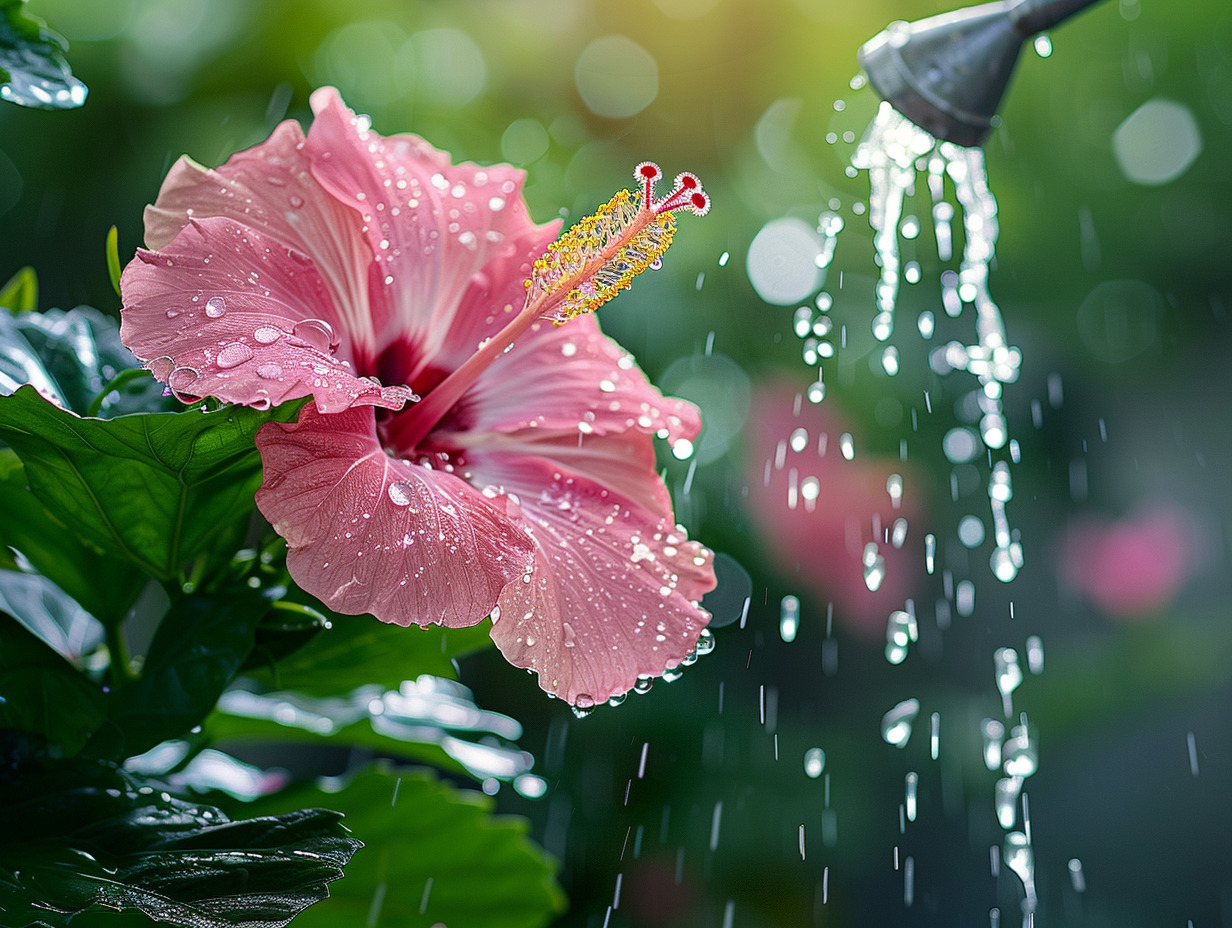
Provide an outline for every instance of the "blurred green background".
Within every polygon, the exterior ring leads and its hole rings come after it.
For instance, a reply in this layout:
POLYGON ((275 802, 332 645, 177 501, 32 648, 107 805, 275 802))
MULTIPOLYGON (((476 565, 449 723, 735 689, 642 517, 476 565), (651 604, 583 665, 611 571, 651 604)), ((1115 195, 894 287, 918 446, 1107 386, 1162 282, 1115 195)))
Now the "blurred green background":
POLYGON ((281 118, 307 119, 309 90, 330 83, 383 134, 413 130, 461 160, 510 161, 528 170, 526 195, 535 219, 576 218, 608 198, 643 158, 700 175, 715 204, 704 221, 686 217, 666 265, 602 311, 603 324, 660 384, 698 401, 712 426, 693 461, 664 461, 682 522, 723 557, 715 651, 674 682, 578 721, 492 652, 469 659, 461 673, 480 704, 518 717, 552 789, 538 802, 501 792, 501 807, 532 817, 536 835, 560 860, 572 907, 562 926, 985 925, 997 906, 1003 925, 1018 925, 1021 883, 989 860, 1004 835, 992 812, 995 779, 981 761, 980 719, 1002 717, 991 655, 1040 635, 1046 664, 1013 695, 1039 740, 1039 771, 1027 781, 1041 925, 1232 926, 1232 613, 1227 569, 1232 451, 1229 313, 1232 291, 1232 9, 1225 0, 1109 0, 1057 30, 1047 59, 1026 48, 986 157, 1002 225, 992 289, 1025 363, 1005 397, 1011 432, 1023 449, 1009 515, 1025 546, 1026 566, 1013 584, 998 584, 987 569, 988 542, 969 552, 954 535, 960 516, 987 513, 981 481, 970 487, 940 451, 943 434, 970 419, 962 401, 974 381, 933 375, 911 318, 938 301, 938 263, 926 235, 911 246, 924 278, 902 294, 899 378, 869 364, 874 267, 865 178, 843 170, 878 101, 869 89, 850 90, 858 46, 894 19, 915 19, 948 9, 928 0, 438 0, 31 0, 28 9, 70 39, 69 61, 91 91, 83 109, 55 114, 0 106, 0 278, 33 264, 45 306, 117 308, 102 258, 106 229, 117 224, 124 261, 141 242, 141 211, 180 152, 211 165, 263 139, 281 118), (768 450, 750 445, 749 401, 784 379, 799 392, 813 379, 791 330, 793 307, 763 303, 745 274, 748 246, 766 222, 790 215, 813 225, 834 200, 847 223, 827 285, 851 342, 827 367, 825 413, 843 415, 866 457, 896 460, 906 439, 912 566, 900 570, 919 612, 921 643, 900 667, 885 662, 880 627, 861 635, 840 608, 827 639, 828 571, 770 555, 748 517, 768 450), (1154 100, 1179 104, 1198 136, 1147 128, 1135 151, 1164 165, 1164 176, 1143 184, 1113 140, 1131 115, 1154 100), (975 611, 940 630, 931 604, 948 591, 921 571, 923 532, 937 534, 942 565, 977 588, 975 611), (923 706, 913 739, 900 751, 879 737, 882 713, 911 696, 923 706), (800 633, 791 643, 779 633, 780 601, 801 597, 800 633), (906 773, 919 773, 919 814, 899 830, 906 773), (1160 582, 1131 608, 1105 592, 1154 577, 1160 582), (939 760, 929 757, 928 716, 941 716, 939 760), (806 775, 804 752, 825 750, 824 774, 806 775), (1074 539, 1093 537, 1105 556, 1084 555, 1074 539))

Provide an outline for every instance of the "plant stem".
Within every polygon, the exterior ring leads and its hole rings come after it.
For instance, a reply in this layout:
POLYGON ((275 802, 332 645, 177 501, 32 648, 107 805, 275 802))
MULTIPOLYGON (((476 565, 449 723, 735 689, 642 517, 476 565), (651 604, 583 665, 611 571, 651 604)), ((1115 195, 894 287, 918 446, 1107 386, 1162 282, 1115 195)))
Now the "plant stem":
POLYGON ((109 672, 113 686, 122 686, 136 679, 130 670, 130 655, 124 637, 121 623, 106 625, 106 644, 110 658, 110 667, 109 672))

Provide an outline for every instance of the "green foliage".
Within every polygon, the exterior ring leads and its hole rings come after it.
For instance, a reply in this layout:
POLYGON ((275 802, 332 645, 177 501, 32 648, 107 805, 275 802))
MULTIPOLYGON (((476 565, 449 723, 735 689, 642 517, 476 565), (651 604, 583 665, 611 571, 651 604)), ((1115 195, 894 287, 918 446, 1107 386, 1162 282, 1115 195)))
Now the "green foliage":
POLYGON ((81 106, 86 101, 87 87, 73 75, 64 55, 66 44, 62 38, 25 13, 23 0, 0 0, 0 99, 24 106, 45 109, 69 109, 81 106))
POLYGON ((130 413, 183 407, 163 396, 162 386, 139 370, 138 361, 122 344, 116 322, 91 307, 81 307, 65 312, 54 308, 43 312, 0 311, 0 394, 10 394, 23 384, 30 384, 56 404, 80 414, 114 416, 130 413), (137 378, 115 385, 115 380, 135 368, 137 378))
MULTIPOLYGON (((121 621, 148 581, 147 575, 131 562, 103 554, 85 543, 63 523, 53 518, 29 488, 24 467, 11 449, 2 449, 0 453, 0 511, 5 515, 0 521, 0 545, 19 552, 34 569, 70 596, 89 613, 106 624, 113 625, 121 621)), ((14 571, 17 563, 11 562, 4 567, 14 571)))
POLYGON ((0 307, 16 313, 31 312, 37 309, 38 301, 38 288, 37 275, 32 267, 27 266, 18 270, 0 290, 0 307))
POLYGON ((12 759, 0 775, 0 922, 7 926, 41 925, 61 928, 90 907, 136 910, 161 922, 196 928, 241 925, 252 928, 280 927, 306 907, 328 896, 328 884, 343 875, 343 868, 362 843, 346 834, 338 813, 317 807, 233 821, 213 806, 186 802, 155 791, 112 765, 96 762, 56 763, 36 754, 24 740, 1 736, 0 753, 12 759))
POLYGON ((491 816, 492 800, 479 794, 459 791, 420 771, 397 771, 376 767, 354 777, 340 791, 330 792, 305 784, 256 803, 256 809, 267 814, 321 802, 343 811, 353 832, 366 842, 330 899, 305 913, 296 923, 297 928, 367 925, 371 928, 428 928, 439 923, 477 928, 538 928, 564 909, 564 900, 553 879, 555 864, 526 837, 526 824, 523 819, 491 816))
POLYGON ((37 736, 48 743, 52 752, 59 755, 70 756, 78 752, 105 717, 104 697, 99 688, 76 671, 66 660, 19 622, 5 613, 0 611, 0 730, 15 729, 37 736))
POLYGON ((272 419, 284 421, 293 414, 284 406, 273 414, 241 408, 179 414, 136 414, 109 420, 83 419, 45 400, 30 386, 0 400, 0 437, 21 456, 32 491, 61 524, 71 525, 82 538, 110 556, 126 559, 160 580, 172 580, 191 558, 204 550, 218 531, 249 515, 261 476, 260 462, 252 440, 259 426, 272 419))
MULTIPOLYGON (((263 801, 270 814, 231 822, 220 809, 184 800, 191 790, 219 785, 187 775, 195 761, 181 752, 173 763, 156 784, 118 766, 169 741, 191 755, 214 740, 321 743, 380 751, 464 775, 510 779, 528 770, 532 759, 513 743, 522 730, 512 718, 478 709, 466 688, 452 681, 455 658, 491 644, 487 623, 468 629, 406 629, 320 611, 289 581, 280 540, 248 547, 261 464, 252 439, 262 423, 293 418, 301 403, 266 413, 244 408, 186 409, 169 399, 120 342, 116 322, 90 308, 38 313, 34 273, 21 271, 4 290, 0 322, 0 841, 0 925, 61 927, 162 922, 196 928, 281 926, 326 895, 361 841, 344 836, 339 813, 300 806, 321 792, 305 785, 263 801), (250 713, 218 709, 246 700, 250 713)), ((563 904, 549 863, 527 838, 521 820, 491 818, 491 805, 417 774, 407 778, 395 812, 388 816, 392 774, 362 774, 338 796, 360 816, 372 850, 337 911, 367 919, 377 885, 385 902, 369 924, 418 924, 417 917, 498 928, 528 928, 545 923, 563 904), (434 889, 422 906, 429 875, 434 889)), ((119 268, 114 234, 108 238, 108 262, 114 278, 119 268)))
POLYGON ((310 696, 329 697, 347 693, 362 685, 375 684, 392 690, 402 681, 421 673, 450 678, 456 676, 451 660, 491 645, 490 624, 486 621, 469 628, 447 628, 436 626, 402 628, 377 621, 368 616, 349 616, 327 613, 329 624, 302 647, 276 663, 248 669, 246 674, 274 689, 291 689, 310 696))
POLYGON ((113 688, 108 695, 106 724, 96 734, 88 747, 92 754, 118 759, 142 753, 159 743, 183 734, 205 718, 252 648, 255 629, 267 607, 264 597, 252 590, 243 589, 227 593, 193 597, 173 603, 161 622, 143 662, 139 679, 113 688))

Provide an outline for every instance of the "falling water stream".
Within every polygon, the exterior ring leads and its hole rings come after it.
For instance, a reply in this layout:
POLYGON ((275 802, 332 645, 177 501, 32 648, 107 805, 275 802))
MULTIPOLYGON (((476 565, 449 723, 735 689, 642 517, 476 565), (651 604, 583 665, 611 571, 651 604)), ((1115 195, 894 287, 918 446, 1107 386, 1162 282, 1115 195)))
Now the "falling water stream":
MULTIPOLYGON (((929 351, 929 365, 938 376, 963 371, 977 380, 968 402, 979 411, 979 429, 951 428, 943 442, 943 453, 953 464, 987 460, 987 493, 992 529, 991 571, 1000 582, 1012 582, 1023 565, 1022 543, 1010 524, 1007 507, 1012 498, 1011 464, 1019 460, 1019 444, 1011 439, 1003 404, 1003 389, 1018 379, 1022 353, 1009 344, 1003 317, 988 289, 998 232, 997 203, 989 189, 982 150, 939 141, 883 102, 852 156, 849 176, 865 170, 869 181, 868 215, 880 276, 876 286, 872 333, 881 347, 877 360, 890 378, 900 373, 899 350, 889 342, 895 331, 901 282, 919 283, 923 272, 916 261, 902 262, 899 241, 916 239, 922 231, 919 219, 904 208, 922 176, 926 186, 938 258, 943 264, 954 261, 954 220, 960 221, 962 249, 955 269, 940 274, 940 311, 955 320, 969 310, 975 322, 971 343, 952 340, 929 351), (959 210, 946 197, 948 187, 959 210)), ((1036 741, 1025 713, 1014 714, 1013 694, 1025 678, 1016 649, 1002 646, 993 655, 993 677, 1005 719, 985 718, 980 727, 986 769, 1003 775, 993 785, 993 813, 1004 834, 1003 844, 989 849, 994 878, 1003 866, 1022 883, 1023 928, 1034 924, 1037 900, 1029 808, 1023 785, 1038 767, 1036 741)), ((792 326, 803 342, 803 357, 819 374, 804 392, 811 403, 825 399, 824 367, 846 340, 833 344, 832 296, 822 289, 811 306, 798 308, 792 326)), ((902 664, 919 637, 914 604, 909 599, 903 609, 892 611, 887 622, 885 656, 889 664, 902 664)), ((908 697, 886 711, 881 723, 881 738, 890 745, 905 748, 921 710, 920 700, 908 697)), ((944 571, 945 601, 938 606, 938 625, 948 625, 950 601, 963 618, 974 612, 974 583, 944 571)), ((865 545, 863 553, 865 585, 874 592, 886 576, 881 543, 901 547, 906 524, 865 545)), ((824 212, 817 227, 820 240, 815 263, 824 275, 832 262, 844 221, 836 212, 824 212)), ((920 774, 906 773, 904 799, 899 811, 901 828, 916 820, 920 774)), ((958 540, 967 548, 978 547, 985 539, 984 521, 970 514, 957 525, 958 540)), ((931 341, 937 329, 937 313, 924 309, 914 322, 921 338, 931 341)), ((1035 675, 1043 670, 1042 643, 1034 636, 1027 642, 1027 669, 1035 675)), ((903 862, 904 904, 911 906, 914 894, 914 861, 909 857, 903 862)), ((924 539, 926 573, 935 574, 938 538, 929 533, 924 539)), ((930 714, 930 757, 939 757, 940 712, 930 714)), ((902 478, 895 474, 886 488, 896 506, 902 493, 902 478)), ((853 457, 851 436, 843 435, 844 458, 853 457)), ((994 907, 988 917, 994 928, 1001 923, 1001 912, 994 907)))

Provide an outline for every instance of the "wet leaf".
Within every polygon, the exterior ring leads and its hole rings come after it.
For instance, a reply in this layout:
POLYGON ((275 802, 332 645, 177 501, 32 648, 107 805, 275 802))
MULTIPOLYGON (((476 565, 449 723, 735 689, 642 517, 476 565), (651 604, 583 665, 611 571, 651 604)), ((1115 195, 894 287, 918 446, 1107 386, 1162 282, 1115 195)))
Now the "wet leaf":
POLYGON ((129 413, 179 409, 180 405, 163 394, 163 388, 148 373, 142 372, 138 360, 121 344, 117 322, 92 308, 84 306, 66 312, 56 309, 39 312, 0 312, 0 394, 9 394, 27 382, 58 405, 78 413, 108 417, 129 413), (116 377, 135 369, 140 373, 115 384, 116 377))
POLYGON ((378 621, 371 616, 343 615, 323 610, 330 623, 296 651, 273 664, 256 665, 246 668, 246 674, 273 688, 294 690, 309 696, 339 696, 368 683, 395 690, 402 681, 424 674, 452 678, 457 675, 451 660, 490 646, 490 624, 486 621, 469 628, 446 628, 435 626, 403 628, 378 621))
POLYGON ((494 802, 483 795, 455 790, 420 771, 399 771, 378 767, 357 775, 342 790, 327 793, 309 785, 294 787, 253 804, 261 812, 276 812, 319 801, 346 813, 348 827, 366 845, 348 868, 347 879, 337 886, 331 899, 305 913, 296 923, 297 928, 367 925, 371 928, 426 928, 438 924, 485 928, 535 928, 546 924, 564 908, 564 897, 554 879, 555 863, 526 836, 530 826, 523 818, 491 815, 494 802))
POLYGON ((318 698, 295 692, 260 692, 246 680, 224 693, 207 726, 209 738, 226 742, 243 741, 280 742, 289 740, 325 742, 337 746, 365 748, 401 758, 426 762, 480 780, 495 778, 509 781, 529 771, 534 759, 514 743, 522 734, 521 726, 511 717, 478 708, 469 689, 454 681, 422 674, 418 679, 405 681, 395 690, 371 684, 337 696, 318 698))
MULTIPOLYGON (((91 615, 109 625, 121 622, 148 581, 148 576, 129 562, 104 555, 80 540, 77 534, 52 517, 28 487, 25 471, 16 455, 8 448, 0 451, 0 511, 5 515, 0 521, 0 545, 18 551, 44 578, 91 615)), ((18 569, 15 560, 7 569, 18 569)), ((58 647, 67 656, 72 656, 58 647)))
POLYGON ((251 928, 276 928, 328 894, 328 883, 338 879, 360 842, 347 835, 338 813, 322 808, 289 810, 279 815, 232 820, 218 808, 183 801, 153 790, 109 765, 79 763, 61 766, 36 756, 7 769, 0 799, 0 922, 7 926, 85 924, 75 917, 89 909, 136 910, 161 922, 194 928, 241 925, 251 928))
POLYGON ((0 99, 25 106, 43 109, 67 109, 79 107, 85 102, 87 91, 86 85, 73 76, 64 55, 65 44, 62 38, 25 13, 23 0, 0 0, 0 99))
POLYGON ((16 313, 31 312, 37 310, 38 300, 38 285, 36 273, 32 267, 26 266, 17 271, 13 276, 0 290, 0 308, 4 308, 16 313))
POLYGON ((52 404, 30 387, 23 387, 9 397, 0 397, 0 439, 8 443, 23 461, 30 486, 43 505, 64 525, 70 525, 80 537, 110 556, 126 559, 159 579, 169 580, 217 534, 253 511, 253 495, 261 480, 261 464, 251 438, 265 421, 292 417, 296 411, 285 406, 271 413, 244 408, 226 408, 212 412, 134 414, 109 420, 81 418, 52 404))
POLYGON ((52 753, 68 756, 78 752, 104 719, 104 693, 25 626, 4 612, 0 612, 0 730, 13 729, 35 735, 48 742, 52 753))
POLYGON ((113 690, 107 698, 107 721, 89 745, 90 752, 119 759, 141 753, 165 740, 183 735, 205 718, 252 648, 255 629, 269 604, 255 591, 243 590, 224 595, 196 596, 173 603, 160 624, 144 660, 139 679, 113 690))

